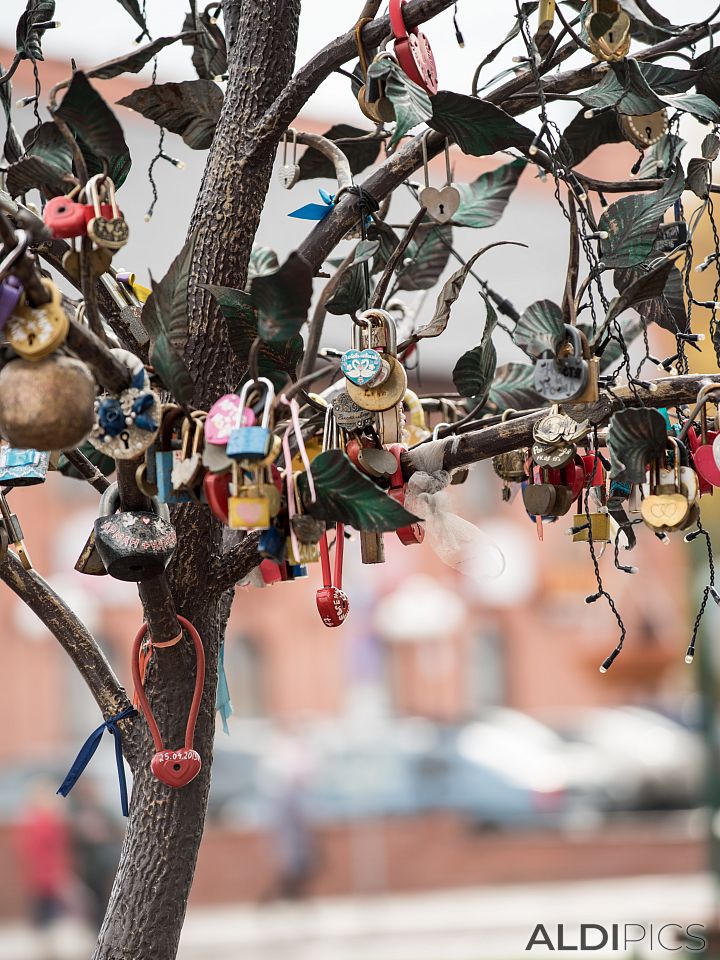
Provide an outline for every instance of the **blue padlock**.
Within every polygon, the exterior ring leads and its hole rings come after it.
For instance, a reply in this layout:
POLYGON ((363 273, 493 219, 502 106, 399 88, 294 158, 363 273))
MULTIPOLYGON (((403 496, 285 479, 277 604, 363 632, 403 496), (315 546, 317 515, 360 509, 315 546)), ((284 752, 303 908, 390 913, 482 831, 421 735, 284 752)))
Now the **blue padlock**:
POLYGON ((272 436, 270 428, 270 419, 275 393, 273 383, 268 379, 262 377, 255 381, 250 381, 244 385, 240 394, 240 401, 236 423, 229 437, 225 454, 231 459, 255 461, 263 459, 268 456, 271 448, 272 436), (247 405, 247 398, 250 391, 256 384, 263 384, 266 389, 266 393, 261 422, 259 426, 241 426, 242 414, 247 405))
POLYGON ((274 525, 262 531, 258 543, 258 554, 265 559, 269 559, 277 563, 281 562, 285 559, 286 543, 286 534, 274 525))
POLYGON ((192 498, 189 491, 176 491, 172 484, 172 472, 175 461, 181 457, 181 449, 173 449, 173 437, 175 425, 187 415, 180 407, 175 407, 168 410, 163 415, 159 442, 155 452, 155 461, 156 483, 158 491, 157 497, 159 502, 172 505, 182 503, 191 502, 192 498))
POLYGON ((38 451, 33 449, 21 449, 3 445, 0 449, 0 486, 12 487, 17 486, 28 486, 44 482, 49 464, 50 453, 38 451))

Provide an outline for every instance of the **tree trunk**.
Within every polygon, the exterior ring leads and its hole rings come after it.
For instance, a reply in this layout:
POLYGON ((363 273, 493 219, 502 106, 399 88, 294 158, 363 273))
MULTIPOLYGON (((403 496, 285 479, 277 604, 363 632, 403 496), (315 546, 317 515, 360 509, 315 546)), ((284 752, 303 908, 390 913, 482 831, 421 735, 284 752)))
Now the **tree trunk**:
MULTIPOLYGON (((135 777, 127 832, 116 879, 93 960, 173 960, 176 954, 204 824, 212 761, 218 652, 229 614, 232 593, 218 594, 209 581, 210 564, 223 551, 223 528, 206 509, 187 504, 174 511, 179 544, 169 574, 176 609, 199 629, 206 652, 206 678, 194 744, 204 762, 199 776, 188 786, 174 791, 154 780, 148 768, 154 749, 147 727, 141 722, 140 748, 129 757, 135 777)), ((247 275, 247 263, 267 191, 274 155, 274 144, 247 163, 243 158, 250 131, 290 79, 294 63, 301 0, 230 0, 223 5, 229 48, 229 78, 225 101, 189 230, 197 236, 188 302, 190 333, 186 355, 196 387, 195 404, 207 405, 236 384, 242 371, 231 355, 222 318, 200 284, 211 283, 241 287, 247 275)), ((195 657, 187 636, 176 648, 158 649, 145 686, 166 747, 182 745, 195 676, 195 657)))

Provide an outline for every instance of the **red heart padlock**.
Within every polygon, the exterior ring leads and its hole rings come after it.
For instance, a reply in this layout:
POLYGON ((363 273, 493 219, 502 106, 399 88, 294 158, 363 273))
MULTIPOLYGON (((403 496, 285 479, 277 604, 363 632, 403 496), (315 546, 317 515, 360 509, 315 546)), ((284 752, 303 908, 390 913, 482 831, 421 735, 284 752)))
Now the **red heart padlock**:
POLYGON ((395 39, 395 53, 401 68, 411 80, 432 95, 436 94, 438 90, 437 71, 431 47, 426 36, 415 27, 408 31, 404 21, 402 10, 406 0, 390 0, 389 11, 391 26, 395 39))
POLYGON ((43 213, 43 218, 46 225, 52 232, 55 239, 64 239, 85 236, 87 231, 87 222, 85 212, 85 206, 66 196, 61 196, 50 199, 45 206, 43 213))
POLYGON ((331 578, 327 531, 324 531, 320 541, 320 555, 324 587, 316 591, 316 602, 318 611, 324 624, 328 627, 336 627, 341 625, 347 617, 349 612, 349 599, 342 589, 342 570, 344 546, 344 526, 341 522, 336 524, 336 531, 334 585, 331 578))
POLYGON ((573 460, 563 468, 564 478, 563 483, 571 489, 573 495, 573 499, 577 499, 584 488, 587 476, 584 459, 577 454, 573 460))
POLYGON ((203 478, 203 489, 208 505, 215 516, 225 525, 229 525, 228 504, 231 473, 227 471, 222 473, 214 474, 208 471, 203 478))
POLYGON ((716 463, 713 450, 713 442, 718 435, 716 431, 706 431, 705 440, 695 427, 691 427, 688 432, 687 437, 693 463, 698 474, 700 495, 713 494, 713 488, 720 485, 720 471, 716 463))
POLYGON ((188 750, 183 749, 175 751, 165 751, 156 753, 151 760, 151 772, 160 782, 175 788, 183 787, 192 781, 200 771, 202 764, 200 756, 194 749, 188 750))
POLYGON ((600 487, 605 485, 605 476, 603 463, 593 450, 581 457, 584 466, 584 470, 586 475, 586 480, 592 473, 593 475, 590 486, 595 487, 600 487))
POLYGON ((184 747, 173 750, 166 750, 150 705, 146 695, 140 670, 140 657, 141 647, 148 630, 145 622, 135 638, 132 654, 132 672, 137 700, 148 724, 156 750, 150 764, 151 770, 156 779, 170 787, 179 788, 188 785, 198 774, 202 765, 201 756, 193 749, 194 732, 201 701, 205 675, 205 656, 201 638, 191 623, 183 617, 178 615, 178 622, 189 633, 195 647, 196 659, 196 676, 193 696, 187 722, 184 747))
MULTIPOLYGON (((82 204, 86 226, 98 215, 93 204, 82 204)), ((114 215, 112 204, 106 203, 102 203, 100 206, 100 217, 107 219, 112 219, 114 215)))
MULTIPOLYGON (((401 462, 401 455, 407 448, 400 444, 392 444, 387 449, 395 456, 397 464, 397 470, 391 479, 388 494, 402 506, 404 506, 406 485, 403 476, 401 462)), ((425 530, 423 525, 419 522, 397 529, 396 533, 401 543, 406 546, 422 543, 425 538, 425 530)))

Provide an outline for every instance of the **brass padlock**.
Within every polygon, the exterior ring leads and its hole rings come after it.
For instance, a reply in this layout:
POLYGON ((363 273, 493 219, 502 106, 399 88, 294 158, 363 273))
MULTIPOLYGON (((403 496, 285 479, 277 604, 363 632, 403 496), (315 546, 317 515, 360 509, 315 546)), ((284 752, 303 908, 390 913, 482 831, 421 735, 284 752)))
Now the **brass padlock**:
POLYGON ((581 528, 574 532, 572 538, 573 542, 589 542, 590 538, 590 533, 592 533, 592 539, 594 543, 609 543, 611 539, 611 531, 609 514, 605 512, 600 512, 596 513, 590 513, 590 522, 588 526, 588 517, 585 513, 575 514, 573 522, 573 528, 581 528))
POLYGON ((86 194, 93 205, 95 215, 88 223, 87 234, 99 248, 105 248, 113 251, 120 250, 129 240, 129 228, 117 205, 114 185, 111 179, 105 174, 98 174, 90 179, 86 185, 86 194), (106 217, 102 215, 102 199, 111 206, 112 216, 106 217))
POLYGON ((588 37, 588 44, 593 54, 599 59, 605 61, 617 61, 623 59, 629 51, 631 42, 631 21, 629 16, 617 0, 593 0, 593 10, 585 21, 585 25, 588 37))
POLYGON ((599 399, 599 383, 600 359, 591 355, 589 343, 584 333, 580 330, 580 336, 582 347, 582 354, 588 366, 588 378, 586 386, 583 392, 579 395, 572 399, 572 403, 596 403, 599 399))
POLYGON ((661 468, 658 460, 651 465, 649 491, 642 502, 641 513, 644 523, 657 532, 669 532, 679 529, 684 529, 690 513, 691 505, 686 495, 682 492, 680 468, 680 445, 674 438, 669 438, 675 447, 672 474, 672 482, 668 483, 668 468, 661 468))
POLYGON ((49 297, 49 302, 33 307, 27 302, 27 293, 23 293, 5 329, 7 340, 19 356, 30 361, 39 361, 48 356, 64 343, 69 330, 69 319, 62 306, 59 288, 49 279, 44 277, 40 280, 49 297))

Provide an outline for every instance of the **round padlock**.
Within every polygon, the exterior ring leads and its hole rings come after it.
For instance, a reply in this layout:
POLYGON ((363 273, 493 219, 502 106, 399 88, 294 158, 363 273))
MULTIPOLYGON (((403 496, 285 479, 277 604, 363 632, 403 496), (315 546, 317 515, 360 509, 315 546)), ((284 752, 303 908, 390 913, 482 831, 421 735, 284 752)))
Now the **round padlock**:
POLYGON ((407 374, 402 364, 395 357, 385 356, 390 368, 389 376, 383 383, 376 387, 367 386, 361 387, 348 381, 346 385, 347 393, 354 402, 363 409, 375 412, 390 410, 403 400, 407 386, 407 374))
POLYGON ((150 387, 149 377, 140 359, 130 352, 122 349, 112 349, 112 353, 127 366, 131 374, 131 385, 117 396, 106 395, 96 400, 96 422, 89 439, 95 448, 115 459, 134 459, 151 445, 159 432, 161 404, 158 396, 150 387))
POLYGON ((651 114, 638 116, 619 114, 618 118, 621 131, 626 139, 640 150, 645 150, 659 142, 668 131, 668 117, 666 109, 662 109, 651 114))
POLYGON ((44 277, 40 280, 49 297, 49 302, 33 307, 28 304, 26 291, 21 297, 5 327, 5 333, 8 341, 18 355, 27 360, 38 361, 48 356, 64 343, 69 329, 69 319, 62 306, 59 288, 49 279, 44 277))

